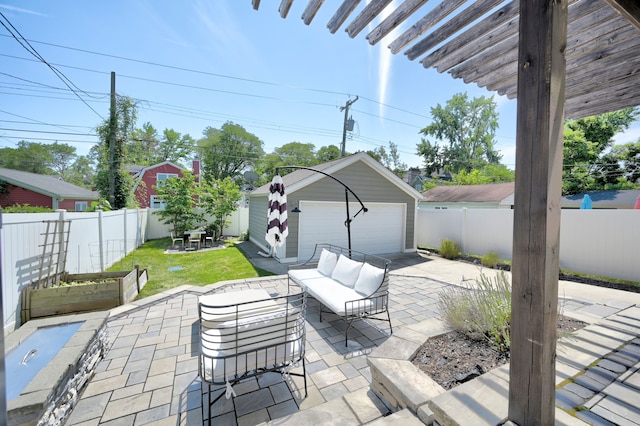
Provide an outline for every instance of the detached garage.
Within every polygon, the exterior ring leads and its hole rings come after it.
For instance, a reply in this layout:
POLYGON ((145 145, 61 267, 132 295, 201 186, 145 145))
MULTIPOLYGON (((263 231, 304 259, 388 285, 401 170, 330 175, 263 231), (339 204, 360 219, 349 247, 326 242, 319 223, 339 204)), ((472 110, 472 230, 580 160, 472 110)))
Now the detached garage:
MULTIPOLYGON (((349 192, 349 213, 353 219, 351 223, 351 243, 353 249, 370 254, 385 254, 416 251, 416 209, 422 195, 365 153, 360 153, 311 167, 332 176, 346 184, 360 199, 368 210, 353 217, 362 207, 353 195, 349 192)), ((333 179, 311 170, 299 169, 283 176, 287 198, 288 222, 289 234, 284 245, 277 249, 276 255, 281 262, 304 260, 311 256, 316 243, 328 243, 348 247, 346 220, 345 188, 333 179), (297 207, 300 213, 292 212, 297 207)), ((249 228, 250 240, 266 252, 271 251, 266 239, 269 184, 258 188, 251 193, 249 211, 250 219, 249 228)))

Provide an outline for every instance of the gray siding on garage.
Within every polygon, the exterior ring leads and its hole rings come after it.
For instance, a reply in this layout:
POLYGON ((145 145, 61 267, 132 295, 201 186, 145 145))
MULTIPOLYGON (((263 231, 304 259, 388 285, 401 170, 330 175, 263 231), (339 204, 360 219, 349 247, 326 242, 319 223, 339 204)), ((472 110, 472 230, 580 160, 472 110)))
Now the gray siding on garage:
MULTIPOLYGON (((334 173, 333 176, 343 182, 353 190, 366 206, 368 202, 402 203, 407 205, 406 231, 406 238, 405 249, 412 249, 414 245, 414 232, 416 216, 416 200, 364 162, 359 161, 334 173)), ((298 215, 290 212, 294 205, 301 200, 314 201, 330 201, 345 202, 344 187, 328 177, 322 175, 322 179, 292 193, 288 194, 287 202, 289 207, 289 234, 287 240, 286 257, 297 257, 298 251, 298 215)), ((358 202, 353 195, 349 193, 349 201, 358 202)), ((351 211, 352 216, 357 211, 351 211)))
POLYGON ((250 239, 255 241, 258 244, 268 248, 269 247, 265 239, 267 225, 268 195, 264 194, 250 196, 249 225, 249 235, 250 239))

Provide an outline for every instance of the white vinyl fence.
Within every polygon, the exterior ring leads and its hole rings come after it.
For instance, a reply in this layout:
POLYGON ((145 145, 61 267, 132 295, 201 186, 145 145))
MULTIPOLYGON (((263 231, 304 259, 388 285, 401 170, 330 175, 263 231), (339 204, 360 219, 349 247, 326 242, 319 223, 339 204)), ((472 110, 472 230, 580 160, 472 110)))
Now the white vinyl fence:
MULTIPOLYGON (((47 221, 70 221, 67 255, 64 271, 74 274, 99 272, 105 270, 128 254, 147 240, 168 237, 170 226, 160 223, 158 215, 152 214, 153 209, 123 209, 118 211, 104 212, 68 212, 61 210, 54 213, 2 213, 2 224, 0 235, 3 319, 5 332, 12 331, 20 325, 21 290, 47 273, 48 265, 42 265, 43 251, 47 230, 47 221)), ((248 229, 248 208, 242 207, 229 217, 223 235, 239 236, 248 229)))
MULTIPOLYGON (((249 228, 249 207, 240 207, 227 218, 227 223, 222 234, 225 236, 239 236, 249 228)), ((161 217, 153 213, 160 209, 149 209, 149 215, 147 231, 149 240, 154 239, 163 238, 169 236, 171 226, 159 222, 161 217)), ((213 222, 213 218, 205 214, 205 222, 213 222)))
MULTIPOLYGON (((5 331, 18 328, 20 320, 21 292, 23 288, 50 272, 49 265, 42 263, 44 244, 51 241, 52 233, 47 234, 47 229, 52 230, 53 226, 44 221, 70 221, 66 263, 64 270, 70 273, 83 273, 100 272, 117 262, 146 240, 147 210, 132 210, 124 209, 110 212, 67 212, 63 210, 53 213, 18 213, 2 214, 1 245, 1 257, 3 315, 5 331)), ((55 241, 60 241, 59 234, 55 241)))
MULTIPOLYGON (((560 256, 560 269, 640 282, 640 210, 568 210, 561 211, 560 256)), ((513 210, 503 209, 418 209, 417 242, 418 246, 438 248, 443 238, 457 242, 464 253, 482 256, 491 251, 496 252, 501 259, 512 260, 513 224, 513 210)))

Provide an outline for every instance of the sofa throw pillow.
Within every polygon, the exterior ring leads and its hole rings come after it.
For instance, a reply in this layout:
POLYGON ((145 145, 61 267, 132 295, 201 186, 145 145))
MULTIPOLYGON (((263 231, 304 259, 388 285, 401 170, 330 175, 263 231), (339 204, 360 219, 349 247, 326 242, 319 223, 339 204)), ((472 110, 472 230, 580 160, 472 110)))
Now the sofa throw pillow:
POLYGON ((362 263, 350 259, 344 255, 340 254, 338 258, 337 263, 331 275, 331 278, 350 288, 354 287, 362 266, 362 263))
POLYGON ((364 296, 369 296, 378 289, 384 276, 384 270, 366 263, 364 263, 355 284, 354 290, 364 296))
POLYGON ((336 265, 337 261, 337 254, 330 251, 326 249, 322 249, 317 268, 318 272, 326 276, 330 277, 336 265))

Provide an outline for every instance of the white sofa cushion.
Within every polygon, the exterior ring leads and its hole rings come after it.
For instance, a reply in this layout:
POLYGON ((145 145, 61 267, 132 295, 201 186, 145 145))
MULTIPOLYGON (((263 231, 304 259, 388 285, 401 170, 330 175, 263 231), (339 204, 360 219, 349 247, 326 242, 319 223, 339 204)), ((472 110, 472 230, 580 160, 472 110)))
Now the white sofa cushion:
MULTIPOLYGON (((350 308, 353 309, 357 306, 358 311, 365 311, 371 307, 372 303, 371 300, 359 301, 363 297, 353 289, 340 284, 329 278, 309 280, 307 283, 307 293, 318 300, 329 309, 339 315, 345 315, 345 302, 359 300, 358 304, 350 308)), ((350 314, 355 314, 355 311, 351 311, 350 314)))
POLYGON ((325 278, 325 276, 321 274, 318 270, 314 269, 293 269, 289 271, 289 277, 297 284, 303 288, 305 288, 305 281, 320 278, 325 278))
POLYGON ((318 264, 317 269, 320 273, 326 276, 331 276, 332 273, 336 265, 337 261, 337 254, 330 251, 326 249, 322 249, 318 264))
POLYGON ((384 275, 384 270, 366 263, 364 263, 360 271, 360 273, 354 287, 354 290, 361 295, 367 297, 373 294, 378 289, 382 282, 384 275))
POLYGON ((203 365, 207 379, 220 382, 226 380, 236 374, 260 368, 270 368, 271 366, 296 361, 300 359, 303 352, 303 329, 297 326, 295 321, 298 314, 292 314, 297 310, 293 309, 289 313, 285 310, 227 321, 217 324, 216 328, 206 329, 201 337, 201 353, 203 365))
POLYGON ((353 289, 358 278, 362 266, 362 262, 357 262, 341 254, 340 254, 336 265, 331 276, 332 279, 336 280, 347 287, 353 289))

